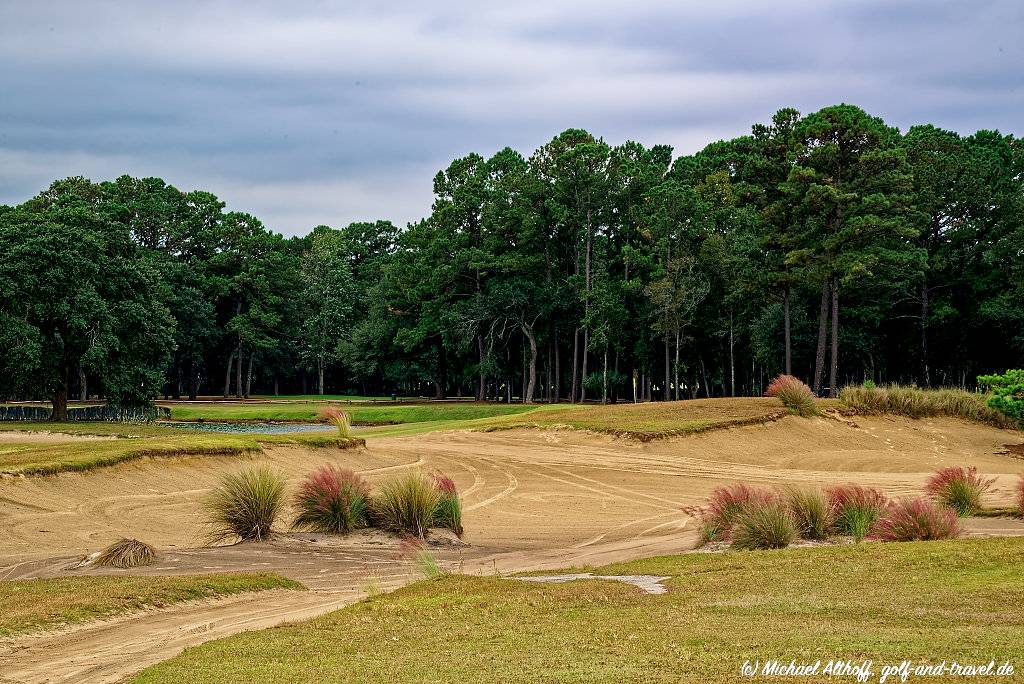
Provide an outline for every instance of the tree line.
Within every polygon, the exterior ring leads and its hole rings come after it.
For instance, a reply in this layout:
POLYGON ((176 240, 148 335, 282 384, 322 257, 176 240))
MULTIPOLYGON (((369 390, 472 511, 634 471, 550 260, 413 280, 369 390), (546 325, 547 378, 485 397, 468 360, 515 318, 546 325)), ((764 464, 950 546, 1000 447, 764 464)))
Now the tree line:
POLYGON ((51 399, 60 418, 69 396, 102 396, 115 405, 139 405, 157 396, 293 391, 463 395, 510 401, 640 401, 757 394, 780 371, 805 378, 820 395, 860 380, 970 386, 977 375, 1020 365, 1024 356, 1024 147, 1019 139, 988 130, 965 136, 925 124, 903 132, 845 103, 807 115, 786 108, 742 137, 712 143, 696 154, 674 157, 671 147, 628 142, 614 146, 584 130, 566 129, 528 157, 508 147, 487 158, 474 153, 455 160, 435 177, 431 214, 401 230, 384 220, 315 228, 305 237, 283 238, 249 214, 230 210, 209 191, 182 192, 159 179, 123 177, 98 184, 79 177, 60 180, 24 204, 0 210, 0 397, 51 399))

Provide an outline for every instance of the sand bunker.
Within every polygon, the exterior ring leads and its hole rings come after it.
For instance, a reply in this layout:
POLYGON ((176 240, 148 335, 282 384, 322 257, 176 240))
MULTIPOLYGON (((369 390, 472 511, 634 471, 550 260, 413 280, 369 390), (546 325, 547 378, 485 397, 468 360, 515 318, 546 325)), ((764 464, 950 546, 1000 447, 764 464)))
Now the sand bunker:
MULTIPOLYGON (((347 451, 281 445, 256 456, 181 458, 137 461, 84 473, 0 479, 0 579, 60 574, 71 562, 126 535, 155 545, 160 555, 154 566, 130 571, 157 574, 250 570, 275 571, 305 583, 312 590, 297 598, 288 591, 273 600, 233 598, 217 610, 209 604, 176 606, 161 613, 80 628, 67 635, 32 637, 7 650, 0 645, 0 660, 23 681, 52 681, 55 671, 74 681, 116 681, 183 648, 225 634, 325 612, 364 596, 370 586, 389 588, 419 576, 415 564, 402 557, 395 543, 361 536, 325 543, 292 535, 267 543, 199 549, 206 532, 200 503, 222 474, 256 462, 283 472, 293 489, 301 477, 324 462, 354 468, 373 482, 407 471, 444 472, 454 477, 463 499, 467 547, 445 546, 431 549, 441 565, 454 571, 486 575, 601 565, 637 557, 683 552, 696 544, 694 525, 682 508, 699 503, 717 486, 740 480, 756 485, 823 484, 851 481, 877 487, 894 496, 919 493, 930 472, 947 465, 973 465, 997 481, 987 500, 991 505, 1008 505, 1024 463, 1005 446, 1024 443, 1019 434, 956 421, 860 418, 850 421, 788 417, 776 422, 645 444, 575 431, 510 430, 489 433, 453 432, 371 439, 367 448, 347 451), (195 625, 217 623, 216 631, 195 630, 195 625), (132 644, 127 658, 120 644, 132 644)), ((968 521, 972 534, 1021 534, 1024 521, 1003 519, 968 521)), ((292 517, 286 509, 282 529, 292 517)))

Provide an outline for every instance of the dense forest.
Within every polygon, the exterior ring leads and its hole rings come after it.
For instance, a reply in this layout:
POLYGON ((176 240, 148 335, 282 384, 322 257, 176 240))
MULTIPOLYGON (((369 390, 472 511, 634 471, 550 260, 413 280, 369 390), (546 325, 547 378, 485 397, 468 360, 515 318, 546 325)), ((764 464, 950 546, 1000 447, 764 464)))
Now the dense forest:
POLYGON ((806 116, 787 108, 743 137, 713 143, 694 155, 674 157, 670 146, 611 145, 584 130, 566 129, 526 158, 513 149, 457 159, 434 177, 435 200, 429 216, 402 229, 382 220, 339 227, 317 226, 305 237, 282 238, 249 214, 230 210, 211 192, 182 192, 155 177, 94 183, 80 177, 62 179, 22 205, 0 209, 0 398, 47 398, 61 417, 68 398, 102 397, 116 405, 142 405, 153 397, 292 392, 425 394, 519 401, 641 401, 761 393, 773 375, 789 371, 823 394, 863 380, 971 387, 977 375, 1024 364, 1024 145, 1013 137, 985 130, 966 137, 925 124, 902 132, 852 105, 837 105, 806 116))

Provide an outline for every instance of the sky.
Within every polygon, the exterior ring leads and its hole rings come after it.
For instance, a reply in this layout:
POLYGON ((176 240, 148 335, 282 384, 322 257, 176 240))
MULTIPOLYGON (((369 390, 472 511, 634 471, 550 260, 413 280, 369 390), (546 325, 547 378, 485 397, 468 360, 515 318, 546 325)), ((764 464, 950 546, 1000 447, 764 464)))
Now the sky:
POLYGON ((400 226, 430 213, 433 175, 453 159, 474 151, 487 156, 508 145, 527 155, 565 128, 585 128, 614 145, 629 140, 673 146, 677 154, 691 154, 712 141, 744 134, 784 105, 808 113, 839 101, 856 104, 902 129, 925 122, 968 134, 983 128, 1024 135, 1024 2, 1017 0, 672 1, 518 0, 513 3, 453 2, 217 2, 0 1, 0 204, 22 203, 58 178, 80 174, 99 182, 124 174, 160 177, 182 190, 208 189, 227 203, 228 209, 253 213, 274 231, 299 236, 319 224, 341 226, 356 220, 390 219, 400 226))

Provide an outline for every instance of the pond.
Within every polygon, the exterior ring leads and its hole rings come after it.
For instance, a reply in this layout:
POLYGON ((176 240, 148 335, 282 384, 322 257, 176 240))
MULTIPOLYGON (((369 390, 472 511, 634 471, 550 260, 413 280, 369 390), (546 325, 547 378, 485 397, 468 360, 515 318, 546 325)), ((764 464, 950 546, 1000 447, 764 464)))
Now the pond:
POLYGON ((185 421, 166 421, 158 424, 181 429, 208 432, 243 434, 280 434, 325 431, 331 431, 336 429, 331 425, 320 423, 276 423, 252 421, 248 422, 185 421))

